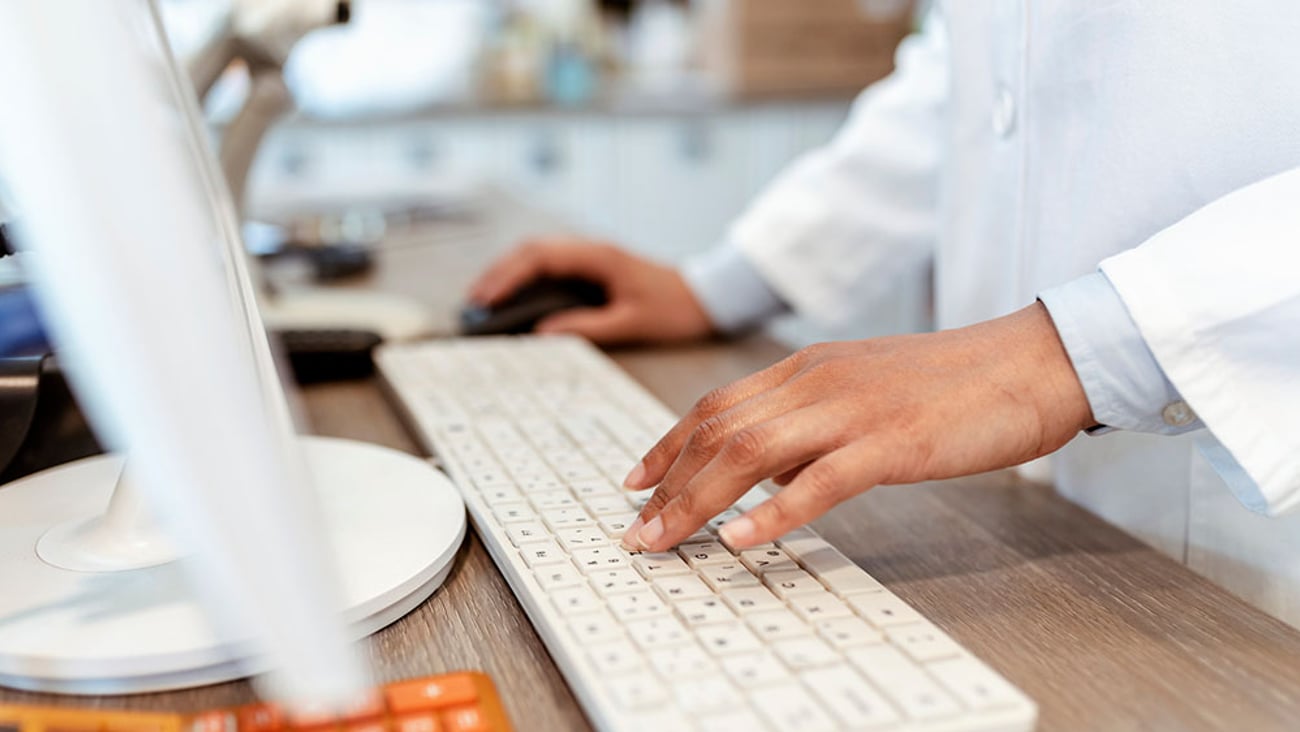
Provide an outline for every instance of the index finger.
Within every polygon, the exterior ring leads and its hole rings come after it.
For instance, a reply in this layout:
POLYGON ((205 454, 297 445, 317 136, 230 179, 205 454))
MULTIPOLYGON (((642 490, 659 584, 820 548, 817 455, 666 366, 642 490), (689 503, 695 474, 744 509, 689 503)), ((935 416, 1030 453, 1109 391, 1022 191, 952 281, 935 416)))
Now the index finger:
POLYGON ((472 284, 467 298, 477 304, 494 305, 533 280, 543 277, 580 277, 604 283, 614 265, 613 247, 574 239, 534 239, 525 242, 498 259, 472 284))
POLYGON ((630 490, 641 490, 659 484, 676 460, 690 436, 701 423, 760 393, 776 387, 788 380, 800 367, 795 356, 787 358, 768 368, 708 393, 643 456, 624 481, 624 487, 630 490))

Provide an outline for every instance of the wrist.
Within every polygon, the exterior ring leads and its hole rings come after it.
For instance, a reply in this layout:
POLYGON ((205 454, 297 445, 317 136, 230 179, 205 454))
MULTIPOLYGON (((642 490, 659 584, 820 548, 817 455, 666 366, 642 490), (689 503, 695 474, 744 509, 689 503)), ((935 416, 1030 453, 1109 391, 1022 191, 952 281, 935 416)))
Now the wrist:
POLYGON ((1048 453, 1080 432, 1096 424, 1087 396, 1046 307, 1040 301, 1031 305, 1007 316, 975 327, 992 329, 996 332, 987 340, 989 358, 1002 363, 1001 376, 1002 388, 1035 413, 1044 445, 1048 453))

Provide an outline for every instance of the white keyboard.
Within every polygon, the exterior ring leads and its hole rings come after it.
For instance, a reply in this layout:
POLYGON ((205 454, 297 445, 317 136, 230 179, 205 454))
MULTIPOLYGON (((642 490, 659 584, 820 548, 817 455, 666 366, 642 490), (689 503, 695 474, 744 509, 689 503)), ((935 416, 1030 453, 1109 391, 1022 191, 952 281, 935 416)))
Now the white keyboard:
POLYGON ((444 341, 382 348, 376 362, 412 424, 463 492, 474 525, 596 727, 611 732, 878 730, 1030 730, 1038 713, 1033 702, 809 529, 800 529, 771 544, 737 553, 719 543, 715 528, 767 495, 758 488, 670 553, 628 553, 618 541, 651 491, 631 495, 619 486, 628 469, 677 419, 598 350, 578 339, 521 337, 444 341))

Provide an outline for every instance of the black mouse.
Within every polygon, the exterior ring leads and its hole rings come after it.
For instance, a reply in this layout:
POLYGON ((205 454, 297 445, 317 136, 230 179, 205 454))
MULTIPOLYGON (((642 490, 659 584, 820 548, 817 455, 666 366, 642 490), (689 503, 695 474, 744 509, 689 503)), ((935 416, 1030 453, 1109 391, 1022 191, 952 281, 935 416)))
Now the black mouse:
POLYGON ((542 278, 529 283, 505 300, 493 306, 468 306, 461 310, 460 321, 462 335, 488 335, 518 334, 531 332, 539 321, 550 315, 565 310, 587 307, 599 307, 607 304, 607 294, 602 286, 589 280, 542 278))

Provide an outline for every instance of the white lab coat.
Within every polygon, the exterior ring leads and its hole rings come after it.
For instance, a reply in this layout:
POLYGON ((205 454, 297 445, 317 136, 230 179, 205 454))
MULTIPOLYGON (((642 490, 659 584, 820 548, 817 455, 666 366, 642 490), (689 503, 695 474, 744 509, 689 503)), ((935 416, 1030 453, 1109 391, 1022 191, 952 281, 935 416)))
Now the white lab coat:
POLYGON ((798 311, 834 325, 860 316, 853 303, 869 302, 890 287, 891 274, 933 254, 938 325, 950 328, 1002 315, 1031 303, 1038 292, 1103 268, 1163 371, 1209 428, 1181 438, 1123 432, 1075 439, 1055 459, 1057 489, 1275 615, 1300 627, 1300 515, 1290 511, 1300 499, 1300 3, 1290 0, 1114 0, 953 0, 940 4, 924 32, 900 48, 898 72, 862 96, 850 121, 830 146, 807 156, 775 182, 733 228, 730 239, 771 286, 798 311))

